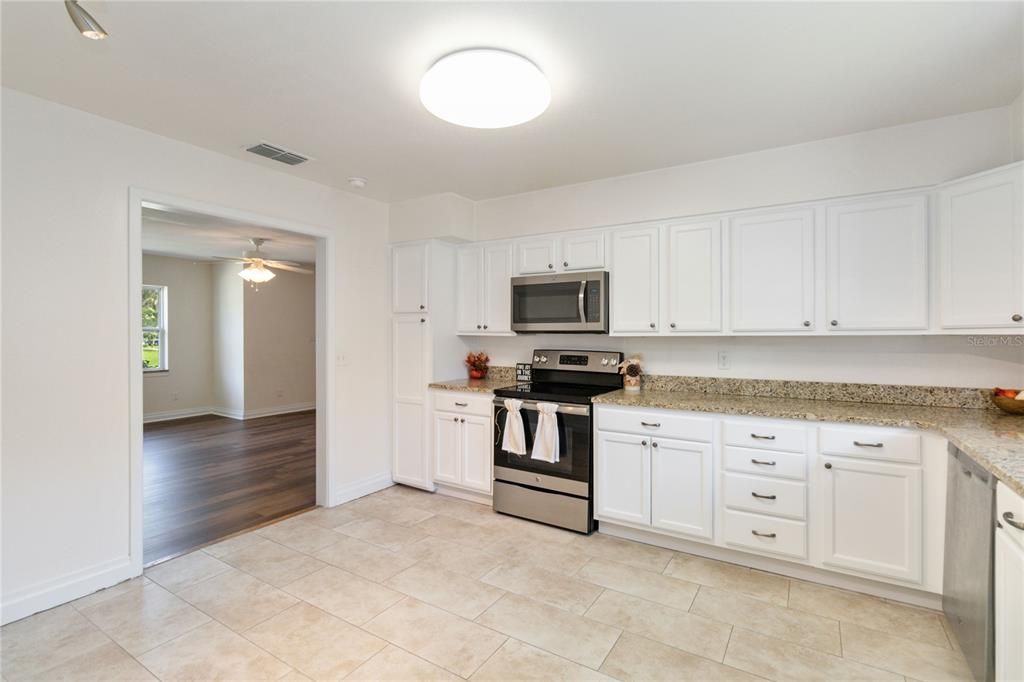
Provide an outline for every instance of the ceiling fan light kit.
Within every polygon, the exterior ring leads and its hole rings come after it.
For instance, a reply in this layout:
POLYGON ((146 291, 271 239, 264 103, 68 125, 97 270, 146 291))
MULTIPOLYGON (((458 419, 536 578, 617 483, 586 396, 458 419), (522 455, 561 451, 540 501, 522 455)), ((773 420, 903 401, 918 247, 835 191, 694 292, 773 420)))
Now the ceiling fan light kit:
POLYGON ((256 261, 249 264, 238 273, 241 278, 249 282, 254 286, 257 284, 268 282, 276 276, 273 272, 265 267, 264 262, 256 258, 256 261))
POLYGON ((255 251, 245 251, 242 257, 214 257, 215 260, 229 261, 241 263, 245 265, 238 273, 241 278, 251 284, 254 289, 258 291, 258 284, 265 283, 273 279, 276 275, 269 267, 302 274, 311 275, 314 271, 296 262, 264 258, 260 248, 268 240, 264 238, 249 238, 250 243, 255 247, 255 251))

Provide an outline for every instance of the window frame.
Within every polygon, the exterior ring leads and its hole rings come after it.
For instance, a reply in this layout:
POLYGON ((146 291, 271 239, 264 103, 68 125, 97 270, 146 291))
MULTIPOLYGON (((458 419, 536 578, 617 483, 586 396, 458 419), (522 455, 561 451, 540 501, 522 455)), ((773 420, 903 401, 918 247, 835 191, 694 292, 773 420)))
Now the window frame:
MULTIPOLYGON (((168 329, 167 318, 167 305, 168 287, 164 285, 153 285, 143 284, 142 291, 153 290, 158 292, 159 302, 158 312, 159 318, 159 326, 154 327, 143 324, 142 329, 143 335, 154 332, 158 334, 159 344, 159 362, 157 367, 143 367, 143 373, 168 372, 168 358, 167 333, 168 329)), ((143 315, 140 306, 140 322, 143 315)))

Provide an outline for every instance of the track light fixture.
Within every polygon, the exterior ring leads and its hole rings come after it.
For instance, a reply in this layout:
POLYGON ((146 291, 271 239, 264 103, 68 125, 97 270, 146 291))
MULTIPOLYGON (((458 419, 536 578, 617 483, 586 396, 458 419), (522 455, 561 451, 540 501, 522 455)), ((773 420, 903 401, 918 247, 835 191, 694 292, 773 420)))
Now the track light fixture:
POLYGON ((65 7, 72 21, 81 34, 85 37, 94 40, 101 40, 107 38, 108 34, 98 22, 84 9, 78 4, 77 0, 65 0, 65 7))

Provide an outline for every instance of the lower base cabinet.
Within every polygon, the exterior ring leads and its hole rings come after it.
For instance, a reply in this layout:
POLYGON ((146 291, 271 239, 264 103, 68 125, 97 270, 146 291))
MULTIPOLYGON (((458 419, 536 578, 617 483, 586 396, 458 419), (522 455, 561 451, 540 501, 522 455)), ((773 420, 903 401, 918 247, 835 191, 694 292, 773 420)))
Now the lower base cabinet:
POLYGON ((490 413, 492 396, 454 397, 450 394, 439 393, 435 395, 432 419, 433 480, 438 483, 460 487, 471 491, 490 495, 492 491, 493 471, 493 431, 490 413))
POLYGON ((995 597, 995 680, 1015 681, 1024 680, 1024 528, 1019 526, 1024 523, 1024 499, 1001 483, 997 487, 997 508, 996 519, 999 525, 995 531, 994 587, 995 597))
POLYGON ((392 478, 397 482, 430 490, 433 489, 429 467, 429 459, 425 451, 425 405, 421 402, 413 402, 395 401, 394 406, 394 420, 393 435, 394 449, 392 478))

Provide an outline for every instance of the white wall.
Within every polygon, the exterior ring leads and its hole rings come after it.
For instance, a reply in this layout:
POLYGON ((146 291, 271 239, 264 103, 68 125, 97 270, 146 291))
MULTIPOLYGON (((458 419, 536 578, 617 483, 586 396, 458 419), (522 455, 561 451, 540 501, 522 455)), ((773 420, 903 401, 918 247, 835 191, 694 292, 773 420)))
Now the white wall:
POLYGON ((205 412, 211 406, 213 384, 212 379, 212 297, 210 264, 187 259, 146 254, 143 258, 143 284, 167 286, 167 346, 169 371, 144 373, 144 412, 147 419, 164 418, 205 412))
POLYGON ((129 569, 129 379, 139 369, 130 364, 129 305, 139 294, 128 289, 128 188, 133 186, 330 229, 336 236, 333 313, 337 346, 328 352, 361 360, 337 369, 333 422, 336 435, 330 453, 333 486, 344 496, 387 479, 390 463, 388 390, 379 368, 389 366, 387 205, 224 156, 4 88, 2 95, 2 302, 3 312, 2 441, 2 595, 5 620, 76 597, 126 574, 129 569), (69 301, 58 316, 40 301, 69 301), (67 353, 66 332, 74 329, 75 353, 67 353))
POLYGON ((1014 160, 1020 160, 1024 159, 1024 89, 1010 106, 1014 160))
POLYGON ((623 351, 629 355, 640 354, 647 373, 670 375, 919 385, 938 385, 980 388, 1024 385, 1024 346, 1010 344, 1010 337, 943 337, 939 336, 835 338, 754 337, 688 338, 623 338, 593 335, 568 336, 539 335, 528 336, 462 339, 467 351, 485 350, 495 365, 511 366, 518 362, 528 362, 534 348, 574 348, 623 351), (730 370, 718 370, 718 354, 721 350, 729 355, 730 370))
POLYGON ((244 299, 244 372, 245 376, 244 409, 246 417, 288 409, 313 406, 315 402, 315 363, 316 357, 315 280, 313 276, 278 270, 273 280, 256 288, 243 283, 244 299))
POLYGON ((220 263, 212 266, 212 364, 213 369, 212 406, 218 413, 237 418, 244 418, 246 381, 245 368, 245 311, 243 282, 238 275, 241 265, 234 263, 220 263))
POLYGON ((475 235, 474 216, 474 202, 460 195, 449 192, 412 199, 392 204, 390 212, 390 241, 398 242, 430 238, 449 238, 472 241, 475 235))

